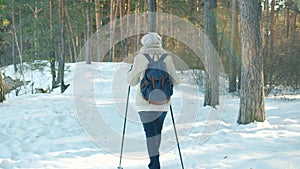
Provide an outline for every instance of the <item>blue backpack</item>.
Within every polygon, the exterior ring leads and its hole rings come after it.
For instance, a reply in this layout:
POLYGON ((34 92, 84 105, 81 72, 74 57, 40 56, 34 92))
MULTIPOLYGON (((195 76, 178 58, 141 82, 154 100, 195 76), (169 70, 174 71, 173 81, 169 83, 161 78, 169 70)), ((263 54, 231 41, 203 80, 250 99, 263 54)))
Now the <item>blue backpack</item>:
POLYGON ((169 101, 171 96, 173 93, 173 85, 168 73, 166 70, 166 65, 163 61, 168 55, 169 54, 164 54, 160 57, 156 54, 153 55, 153 59, 151 58, 149 54, 144 54, 147 59, 149 62, 143 78, 140 82, 140 90, 145 100, 151 104, 157 105, 161 105, 165 104, 169 101), (157 57, 157 61, 153 61, 155 56, 157 57))

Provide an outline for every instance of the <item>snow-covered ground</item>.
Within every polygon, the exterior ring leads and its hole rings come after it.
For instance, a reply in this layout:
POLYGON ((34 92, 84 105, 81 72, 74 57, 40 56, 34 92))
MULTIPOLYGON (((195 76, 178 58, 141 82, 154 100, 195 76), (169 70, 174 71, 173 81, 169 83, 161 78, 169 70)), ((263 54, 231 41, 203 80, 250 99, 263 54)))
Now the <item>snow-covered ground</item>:
MULTIPOLYGON (((25 168, 36 168, 51 169, 55 168, 72 169, 116 169, 119 164, 119 154, 124 116, 124 112, 127 93, 126 74, 129 65, 124 63, 94 63, 90 65, 80 64, 70 64, 66 76, 66 82, 71 84, 65 93, 60 94, 59 89, 51 93, 15 96, 9 94, 6 101, 0 105, 0 168, 6 169, 25 168)), ((203 95, 196 86, 192 85, 189 72, 181 72, 182 84, 175 88, 175 94, 173 98, 173 106, 184 164, 186 169, 210 169, 214 168, 227 169, 298 169, 300 164, 300 96, 296 95, 280 97, 269 97, 265 98, 267 120, 262 123, 254 123, 247 125, 240 125, 236 123, 239 107, 239 98, 228 94, 220 100, 223 105, 216 110, 208 107, 202 107, 203 95)), ((137 88, 131 88, 130 102, 126 132, 124 154, 121 166, 125 169, 146 169, 148 162, 146 151, 144 135, 137 113, 134 109, 134 101, 137 88)), ((164 126, 161 150, 161 161, 162 169, 181 169, 170 113, 168 113, 164 126)), ((26 75, 27 80, 34 80, 36 87, 45 88, 52 83, 49 70, 33 71, 26 75)), ((6 68, 6 74, 9 75, 10 70, 6 68)))

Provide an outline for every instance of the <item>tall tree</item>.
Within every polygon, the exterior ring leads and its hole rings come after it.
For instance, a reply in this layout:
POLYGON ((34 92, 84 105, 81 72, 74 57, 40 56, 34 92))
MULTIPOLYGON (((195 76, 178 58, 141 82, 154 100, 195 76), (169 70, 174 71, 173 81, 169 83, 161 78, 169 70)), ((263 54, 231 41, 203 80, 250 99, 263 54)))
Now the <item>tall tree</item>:
POLYGON ((270 56, 273 56, 274 46, 275 36, 276 32, 275 17, 275 4, 276 6, 275 2, 276 4, 275 0, 271 0, 271 5, 270 20, 270 41, 269 39, 270 45, 270 56))
POLYGON ((69 85, 65 85, 64 80, 65 61, 65 26, 65 1, 67 0, 59 0, 59 5, 60 25, 60 52, 59 69, 59 79, 61 86, 61 93, 62 93, 66 90, 69 85))
POLYGON ((40 9, 38 9, 37 5, 37 1, 35 1, 34 7, 33 7, 27 3, 26 4, 31 10, 33 14, 33 32, 34 48, 34 54, 35 58, 39 58, 38 53, 38 39, 37 32, 38 28, 37 30, 38 13, 41 12, 42 8, 40 9))
POLYGON ((58 84, 56 80, 56 73, 55 64, 56 59, 55 54, 54 43, 53 26, 53 0, 49 0, 49 11, 50 9, 49 13, 50 17, 49 15, 50 25, 50 54, 49 52, 50 58, 50 63, 52 79, 52 90, 57 87, 58 87, 58 84))
POLYGON ((141 21, 140 20, 138 16, 138 14, 140 11, 140 4, 138 1, 135 5, 135 20, 134 25, 135 23, 134 27, 137 29, 134 29, 136 36, 134 38, 134 51, 137 51, 138 50, 140 35, 140 26, 139 26, 141 21))
POLYGON ((86 62, 87 64, 91 64, 91 58, 90 47, 91 43, 90 45, 90 40, 92 29, 91 21, 90 6, 90 0, 86 0, 87 6, 86 12, 87 22, 87 39, 86 43, 87 41, 86 46, 86 62))
POLYGON ((14 5, 15 1, 13 0, 12 3, 13 4, 12 7, 11 17, 12 19, 13 35, 14 38, 13 38, 15 42, 14 42, 16 45, 19 57, 20 65, 20 72, 24 78, 23 65, 23 57, 20 46, 19 44, 20 44, 18 39, 17 32, 16 24, 15 19, 15 10, 14 5))
MULTIPOLYGON (((119 0, 118 2, 120 3, 118 4, 119 10, 119 14, 120 18, 122 18, 125 14, 125 8, 124 10, 125 5, 123 0, 119 0)), ((120 19, 119 21, 120 23, 119 22, 120 26, 120 38, 123 39, 124 35, 124 30, 126 29, 126 22, 124 22, 124 19, 120 19), (124 28, 125 25, 125 29, 124 28)), ((120 52, 119 57, 122 58, 124 57, 125 53, 124 44, 124 40, 121 40, 120 43, 120 52)))
POLYGON ((97 58, 100 62, 101 59, 100 52, 101 49, 100 44, 101 43, 100 40, 101 36, 100 38, 100 33, 99 31, 102 25, 101 24, 101 20, 100 9, 101 5, 100 4, 100 0, 95 0, 95 7, 96 23, 96 32, 97 30, 96 36, 97 34, 96 38, 97 40, 96 39, 97 43, 97 58))
MULTIPOLYGON (((207 62, 206 67, 206 74, 205 93, 204 106, 209 105, 214 107, 219 104, 219 79, 218 68, 215 67, 215 61, 211 55, 214 53, 210 50, 211 48, 204 47, 205 62, 207 62)), ((205 33, 216 50, 218 45, 217 42, 217 35, 216 18, 216 14, 217 0, 205 0, 204 3, 204 29, 205 33)), ((205 42, 206 45, 211 45, 207 42, 205 42)))
POLYGON ((70 16, 67 7, 65 10, 65 14, 67 18, 68 25, 69 38, 72 44, 72 46, 70 43, 69 47, 70 46, 70 56, 71 62, 75 62, 77 57, 77 52, 75 38, 73 29, 73 25, 72 25, 70 16), (71 48, 73 48, 73 53, 72 55, 72 50, 71 48))
POLYGON ((156 17, 157 5, 156 0, 148 0, 148 32, 156 32, 156 17))
MULTIPOLYGON (((264 42, 263 47, 263 56, 264 56, 263 58, 265 63, 266 63, 268 58, 269 58, 269 21, 270 23, 269 17, 270 13, 269 15, 269 0, 265 0, 264 3, 263 22, 263 29, 264 37, 263 35, 264 39, 263 37, 264 42)), ((268 73, 264 72, 264 78, 266 79, 267 74, 268 73)), ((263 70, 266 71, 266 69, 263 70)))
POLYGON ((5 96, 4 85, 2 80, 2 76, 0 72, 0 102, 2 102, 6 99, 5 96))
POLYGON ((116 0, 111 0, 110 3, 110 44, 109 57, 109 61, 113 61, 114 59, 114 49, 113 45, 114 37, 114 31, 115 27, 114 20, 114 10, 118 9, 116 8, 115 7, 115 3, 114 1, 116 0))
MULTIPOLYGON (((126 38, 124 43, 125 47, 125 56, 129 57, 128 56, 129 48, 129 40, 130 39, 126 38)), ((130 19, 131 18, 127 17, 126 26, 125 34, 127 34, 124 36, 128 37, 129 29, 131 25, 130 24, 130 19)), ((127 4, 125 5, 127 9, 126 14, 128 16, 130 16, 131 12, 130 14, 131 8, 131 0, 127 0, 127 4)))
POLYGON ((241 15, 241 45, 242 55, 241 90, 240 107, 239 114, 237 122, 240 124, 247 124, 252 122, 257 121, 261 122, 265 120, 264 89, 263 73, 262 60, 262 50, 260 28, 260 19, 261 11, 260 0, 241 0, 240 5, 241 15))
POLYGON ((238 76, 236 75, 237 69, 237 52, 238 34, 238 0, 232 0, 232 12, 231 35, 231 54, 229 64, 229 74, 230 72, 229 79, 229 92, 235 92, 237 87, 236 77, 238 76))

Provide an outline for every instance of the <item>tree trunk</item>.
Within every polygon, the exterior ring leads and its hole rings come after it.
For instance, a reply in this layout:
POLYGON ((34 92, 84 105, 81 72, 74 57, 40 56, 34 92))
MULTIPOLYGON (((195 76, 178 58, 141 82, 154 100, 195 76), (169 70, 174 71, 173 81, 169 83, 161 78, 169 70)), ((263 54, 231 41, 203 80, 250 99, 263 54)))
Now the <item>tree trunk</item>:
POLYGON ((148 0, 148 32, 156 32, 156 17, 157 5, 156 0, 148 0))
MULTIPOLYGON (((23 58, 20 47, 19 42, 17 36, 17 30, 15 24, 15 13, 14 15, 15 10, 14 7, 13 7, 11 15, 12 19, 13 33, 14 38, 16 46, 18 51, 20 62, 20 73, 22 77, 23 86, 25 87, 25 93, 27 93, 26 88, 25 78, 24 74, 23 63, 23 58)), ((16 96, 18 96, 18 92, 20 91, 16 91, 16 96)), ((14 0, 12 2, 14 5, 14 0)))
POLYGON ((138 1, 135 5, 135 28, 137 29, 133 30, 137 32, 135 32, 136 36, 134 38, 134 51, 137 51, 139 46, 140 32, 140 21, 138 16, 140 5, 140 4, 138 1))
POLYGON ((65 56, 65 51, 64 36, 65 36, 64 34, 65 30, 64 25, 65 27, 64 13, 65 15, 64 8, 64 4, 65 0, 61 0, 61 25, 60 40, 61 48, 60 57, 60 61, 59 65, 60 69, 60 74, 61 92, 62 94, 64 91, 64 72, 65 56))
POLYGON ((19 44, 20 50, 21 56, 23 53, 23 38, 22 34, 23 36, 22 31, 22 25, 21 27, 22 23, 22 9, 19 9, 19 26, 20 24, 19 31, 19 40, 20 38, 19 42, 20 46, 19 44))
MULTIPOLYGON (((118 17, 122 18, 124 16, 123 11, 124 7, 123 3, 124 5, 124 1, 123 0, 119 0, 119 14, 120 16, 118 17)), ((120 52, 119 57, 120 59, 124 57, 125 53, 124 48, 124 40, 121 40, 120 43, 120 52)), ((119 20, 120 24, 119 22, 120 26, 120 38, 123 39, 124 27, 125 23, 124 25, 124 19, 121 19, 119 20)))
POLYGON ((287 5, 286 10, 285 26, 286 36, 287 40, 291 35, 293 36, 292 32, 291 31, 292 27, 291 26, 291 13, 294 13, 289 9, 296 10, 293 12, 297 11, 297 8, 294 8, 294 4, 293 6, 294 2, 291 0, 287 0, 286 7, 287 5))
POLYGON ((271 0, 270 6, 271 10, 270 11, 266 11, 268 15, 267 15, 269 20, 265 22, 267 23, 264 24, 268 24, 268 28, 266 25, 265 39, 264 52, 264 57, 263 59, 265 64, 264 65, 264 80, 268 86, 271 86, 266 90, 266 94, 270 94, 269 93, 273 87, 275 81, 277 81, 273 78, 275 77, 274 75, 277 68, 273 64, 276 59, 274 51, 274 47, 275 35, 276 31, 275 30, 276 25, 275 24, 275 0, 271 0))
POLYGON ((15 19, 14 10, 13 8, 12 14, 12 18, 13 34, 15 42, 18 52, 20 63, 20 72, 23 77, 23 59, 19 44, 17 36, 17 32, 15 24, 15 19))
POLYGON ((74 63, 73 59, 74 57, 72 52, 72 48, 70 35, 70 31, 67 31, 66 35, 67 33, 67 41, 69 52, 69 54, 70 62, 74 63))
POLYGON ((69 32, 70 38, 69 36, 71 43, 72 41, 72 45, 70 45, 70 48, 73 48, 73 55, 70 55, 71 59, 71 62, 76 62, 77 56, 77 51, 76 47, 75 38, 72 26, 67 8, 65 10, 65 16, 66 14, 68 24, 69 32))
POLYGON ((6 100, 5 95, 4 87, 2 79, 2 76, 0 72, 0 102, 4 102, 2 101, 6 100))
POLYGON ((62 93, 66 90, 69 85, 65 85, 64 81, 64 77, 65 59, 65 0, 60 0, 60 12, 61 18, 60 16, 61 21, 61 25, 60 40, 60 49, 61 49, 60 54, 59 69, 60 75, 61 92, 62 93))
POLYGON ((50 13, 49 11, 50 15, 50 37, 51 41, 50 58, 50 66, 52 78, 52 91, 53 89, 58 87, 58 84, 56 80, 56 74, 55 63, 56 61, 54 45, 53 28, 53 0, 50 0, 49 5, 50 13))
POLYGON ((241 0, 240 6, 241 12, 241 37, 242 61, 241 94, 239 116, 237 122, 240 124, 247 124, 252 122, 257 121, 261 122, 265 120, 264 89, 262 59, 261 35, 260 34, 260 13, 261 9, 260 5, 259 0, 241 0))
POLYGON ((14 68, 14 73, 17 73, 17 69, 18 71, 16 62, 15 49, 15 37, 13 37, 12 42, 12 57, 14 68))
POLYGON ((229 79, 229 92, 235 92, 237 87, 236 79, 237 75, 236 74, 237 70, 236 66, 237 60, 237 49, 238 37, 237 39, 238 31, 238 0, 232 0, 232 16, 231 35, 231 54, 229 62, 229 74, 230 72, 229 79))
POLYGON ((87 64, 91 64, 91 60, 90 45, 91 29, 92 29, 91 26, 91 22, 90 7, 90 0, 86 0, 87 6, 86 12, 87 20, 87 39, 86 43, 87 41, 86 46, 86 62, 87 64))
MULTIPOLYGON (((205 51, 204 51, 206 66, 206 83, 205 87, 206 87, 205 91, 204 106, 210 105, 210 106, 214 107, 219 104, 219 76, 217 68, 215 66, 214 61, 210 55, 214 52, 206 49, 210 49, 208 47, 204 47, 205 51)), ((204 5, 204 30, 208 38, 211 42, 215 49, 217 49, 217 31, 215 14, 215 10, 217 6, 217 0, 205 0, 204 5)), ((205 45, 210 45, 209 42, 205 42, 205 45)))
MULTIPOLYGON (((129 49, 129 39, 127 38, 125 40, 125 45, 124 43, 125 47, 125 56, 128 57, 129 49)), ((126 26, 126 32, 125 30, 126 34, 126 38, 127 36, 128 38, 129 30, 129 29, 131 25, 129 25, 130 23, 130 17, 127 17, 126 26)), ((131 12, 130 14, 131 6, 131 1, 129 0, 127 0, 127 10, 126 15, 129 16, 130 16, 131 12)))
POLYGON ((101 5, 100 4, 100 0, 95 0, 95 7, 96 23, 96 35, 97 41, 96 39, 97 43, 97 57, 98 61, 101 61, 101 57, 100 52, 101 52, 101 48, 100 44, 101 44, 100 40, 101 36, 100 38, 100 34, 99 30, 101 29, 101 20, 100 9, 101 5))
MULTIPOLYGON (((270 41, 269 39, 270 45, 270 57, 274 56, 273 55, 274 48, 275 32, 276 34, 275 29, 275 25, 276 27, 275 22, 275 0, 272 0, 271 3, 270 21, 270 41)), ((271 59, 273 58, 269 58, 271 59)))
MULTIPOLYGON (((34 16, 33 22, 34 26, 34 38, 33 36, 34 42, 34 55, 36 59, 39 59, 38 52, 38 44, 37 29, 37 25, 38 11, 37 7, 34 7, 34 12, 33 10, 34 16)), ((35 3, 36 5, 36 0, 35 3)))
POLYGON ((115 5, 115 4, 114 0, 111 0, 110 7, 110 44, 109 59, 110 62, 114 61, 114 49, 113 45, 114 37, 114 25, 115 27, 114 22, 114 10, 116 10, 115 5))
MULTIPOLYGON (((265 0, 264 5, 263 20, 264 38, 263 53, 263 57, 264 63, 269 63, 268 62, 269 56, 269 38, 269 25, 270 21, 269 6, 269 0, 265 0)), ((268 68, 266 67, 265 66, 264 73, 264 81, 267 82, 268 77, 268 73, 266 72, 268 68)), ((267 64, 263 64, 265 65, 267 64)))
MULTIPOLYGON (((300 62, 299 57, 299 53, 295 50, 298 49, 299 49, 299 37, 297 33, 297 24, 300 22, 296 20, 300 18, 297 16, 299 12, 299 9, 296 2, 290 2, 292 3, 291 6, 294 11, 292 13, 291 20, 290 37, 290 41, 293 52, 294 51, 292 55, 292 60, 295 69, 296 70, 297 70, 297 67, 299 68, 300 62)), ((300 85, 299 79, 300 75, 300 71, 296 71, 293 74, 293 75, 291 79, 293 85, 296 89, 300 87, 299 85, 300 85)))

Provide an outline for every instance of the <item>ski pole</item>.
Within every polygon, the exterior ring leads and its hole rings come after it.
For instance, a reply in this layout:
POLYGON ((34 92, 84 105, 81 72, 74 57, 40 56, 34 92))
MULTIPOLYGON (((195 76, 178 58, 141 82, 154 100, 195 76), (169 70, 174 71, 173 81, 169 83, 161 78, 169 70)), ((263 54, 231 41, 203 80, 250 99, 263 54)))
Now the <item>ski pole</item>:
POLYGON ((170 104, 170 109, 171 113, 172 121, 175 134, 177 145, 180 158, 181 164, 182 169, 184 169, 184 167, 182 157, 180 147, 178 137, 176 129, 174 117, 172 107, 170 104))
POLYGON ((123 152, 124 140, 126 127, 127 117, 128 108, 129 100, 130 90, 130 86, 129 84, 128 91, 126 105, 125 111, 125 115, 123 129, 122 140, 121 147, 120 156, 119 167, 116 169, 123 169, 121 166, 123 152))

